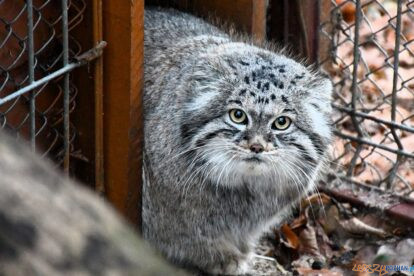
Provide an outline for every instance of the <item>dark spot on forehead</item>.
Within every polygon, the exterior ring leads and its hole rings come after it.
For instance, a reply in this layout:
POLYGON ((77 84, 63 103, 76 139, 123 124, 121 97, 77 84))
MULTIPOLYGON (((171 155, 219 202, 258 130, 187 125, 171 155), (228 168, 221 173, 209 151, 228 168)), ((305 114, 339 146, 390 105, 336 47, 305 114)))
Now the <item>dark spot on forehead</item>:
POLYGON ((257 103, 261 104, 262 103, 267 104, 269 103, 269 99, 265 97, 258 97, 258 99, 254 102, 257 103))
POLYGON ((273 94, 271 94, 271 99, 273 102, 276 98, 277 97, 273 94))
POLYGON ((254 97, 256 97, 256 94, 254 92, 250 92, 250 95, 254 97))
POLYGON ((247 62, 245 62, 241 60, 239 63, 244 66, 248 66, 251 65, 247 62))
POLYGON ((252 75, 253 81, 256 81, 256 73, 254 72, 252 72, 252 75))
POLYGON ((280 68, 279 71, 281 73, 285 73, 286 72, 284 68, 280 68))
POLYGON ((261 82, 260 80, 257 84, 257 89, 260 89, 261 87, 261 82))
POLYGON ((273 82, 273 84, 276 88, 283 89, 284 87, 284 85, 282 81, 275 79, 271 82, 273 82))
POLYGON ((289 102, 287 98, 283 95, 282 94, 281 98, 284 103, 289 104, 289 102))
POLYGON ((293 85, 296 85, 296 82, 293 80, 292 80, 289 82, 293 85))
POLYGON ((259 97, 257 101, 257 103, 265 103, 265 98, 263 97, 259 97))
POLYGON ((250 83, 249 78, 248 76, 245 76, 244 80, 246 84, 249 84, 250 83))
POLYGON ((240 97, 241 96, 245 95, 246 91, 246 89, 242 89, 239 93, 240 97))
POLYGON ((263 92, 265 90, 269 90, 269 82, 266 82, 263 87, 263 92))

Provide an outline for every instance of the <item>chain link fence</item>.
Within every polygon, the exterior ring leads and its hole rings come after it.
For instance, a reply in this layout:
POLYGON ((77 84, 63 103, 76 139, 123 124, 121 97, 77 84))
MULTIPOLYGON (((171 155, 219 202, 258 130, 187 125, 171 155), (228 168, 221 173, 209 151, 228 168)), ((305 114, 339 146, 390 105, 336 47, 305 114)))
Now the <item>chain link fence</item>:
MULTIPOLYGON (((339 177, 355 183, 369 184, 404 195, 413 195, 414 175, 414 0, 334 0, 326 17, 320 24, 320 38, 330 44, 326 55, 320 56, 320 63, 331 75, 335 88, 334 99, 336 135, 333 165, 339 177)), ((11 131, 20 137, 30 140, 33 148, 51 157, 67 169, 69 165, 69 155, 74 149, 76 130, 70 123, 69 116, 76 106, 77 88, 68 75, 73 69, 86 63, 77 58, 82 51, 80 44, 71 36, 71 31, 83 20, 86 4, 84 0, 32 0, 22 1, 0 0, 0 127, 11 131)))
POLYGON ((327 17, 320 25, 320 39, 329 42, 329 52, 320 58, 319 62, 330 74, 334 83, 334 107, 335 111, 334 121, 337 138, 335 142, 333 165, 339 178, 355 184, 370 184, 382 189, 405 196, 414 196, 414 27, 414 1, 404 0, 385 0, 371 1, 355 0, 341 1, 331 1, 332 7, 327 17))
POLYGON ((80 45, 71 35, 71 30, 83 20, 86 4, 84 0, 34 0, 20 1, 0 0, 0 128, 6 129, 22 138, 30 140, 33 148, 42 153, 49 156, 59 165, 63 164, 66 171, 69 166, 69 153, 74 150, 73 145, 76 134, 75 128, 70 124, 69 115, 76 106, 76 97, 78 90, 71 80, 69 72, 84 63, 78 61, 70 62, 75 57, 79 55, 82 50, 80 45))

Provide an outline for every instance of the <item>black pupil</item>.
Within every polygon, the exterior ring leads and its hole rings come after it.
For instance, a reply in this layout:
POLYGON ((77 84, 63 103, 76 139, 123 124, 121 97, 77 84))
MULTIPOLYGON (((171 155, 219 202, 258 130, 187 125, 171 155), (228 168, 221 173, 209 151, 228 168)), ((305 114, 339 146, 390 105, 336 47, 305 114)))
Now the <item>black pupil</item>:
POLYGON ((239 119, 243 117, 243 112, 240 110, 236 110, 234 113, 235 118, 239 119))
POLYGON ((287 121, 286 122, 286 117, 282 117, 284 116, 278 118, 278 124, 283 126, 284 125, 285 125, 287 121))

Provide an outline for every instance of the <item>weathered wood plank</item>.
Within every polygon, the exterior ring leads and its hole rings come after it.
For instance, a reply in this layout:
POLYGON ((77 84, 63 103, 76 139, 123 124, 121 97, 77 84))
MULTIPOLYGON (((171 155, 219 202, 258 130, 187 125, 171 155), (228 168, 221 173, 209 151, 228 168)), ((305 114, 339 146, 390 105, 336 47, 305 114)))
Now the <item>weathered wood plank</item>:
POLYGON ((143 19, 144 5, 143 1, 103 1, 103 36, 108 45, 104 53, 104 125, 105 185, 106 195, 110 202, 135 225, 140 225, 141 172, 142 118, 141 98, 143 79, 143 19))

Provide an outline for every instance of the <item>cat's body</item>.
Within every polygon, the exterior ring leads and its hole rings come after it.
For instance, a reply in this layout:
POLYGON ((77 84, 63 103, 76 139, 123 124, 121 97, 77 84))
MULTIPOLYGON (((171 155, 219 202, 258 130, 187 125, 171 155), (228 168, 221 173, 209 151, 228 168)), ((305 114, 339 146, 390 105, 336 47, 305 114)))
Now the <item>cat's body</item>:
POLYGON ((145 12, 145 93, 144 97, 145 119, 144 179, 143 200, 143 235, 170 260, 180 265, 196 268, 214 274, 237 274, 246 272, 245 264, 257 239, 270 225, 279 223, 302 195, 314 188, 314 181, 326 157, 326 149, 330 142, 331 132, 329 125, 331 84, 328 80, 284 56, 237 41, 216 28, 195 17, 171 10, 150 10, 145 12))

